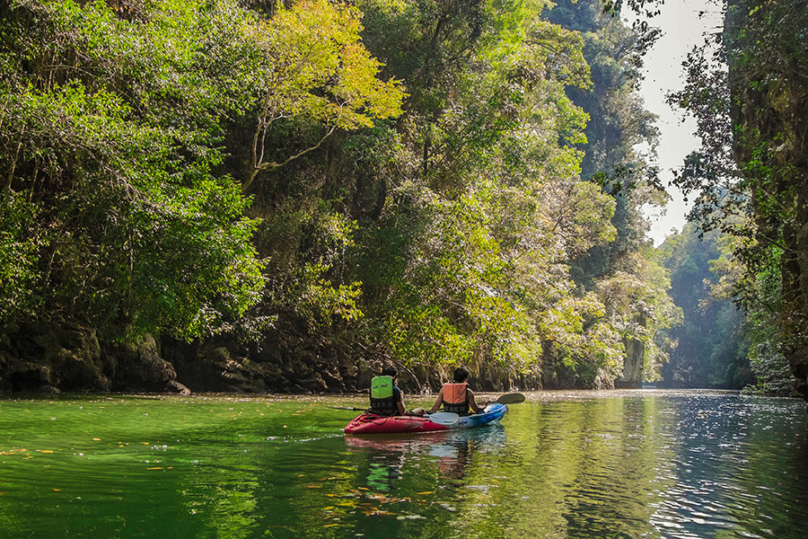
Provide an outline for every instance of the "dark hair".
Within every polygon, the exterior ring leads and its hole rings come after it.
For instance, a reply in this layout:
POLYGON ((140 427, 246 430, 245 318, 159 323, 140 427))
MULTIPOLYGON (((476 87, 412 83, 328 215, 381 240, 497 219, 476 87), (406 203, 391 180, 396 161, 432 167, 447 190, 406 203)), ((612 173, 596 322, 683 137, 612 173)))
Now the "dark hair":
POLYGON ((397 377, 398 372, 396 368, 391 365, 387 365, 389 366, 385 366, 382 370, 380 374, 390 376, 394 378, 397 377))
POLYGON ((461 383, 466 381, 469 376, 469 371, 464 367, 459 367, 455 369, 453 378, 455 382, 461 383))

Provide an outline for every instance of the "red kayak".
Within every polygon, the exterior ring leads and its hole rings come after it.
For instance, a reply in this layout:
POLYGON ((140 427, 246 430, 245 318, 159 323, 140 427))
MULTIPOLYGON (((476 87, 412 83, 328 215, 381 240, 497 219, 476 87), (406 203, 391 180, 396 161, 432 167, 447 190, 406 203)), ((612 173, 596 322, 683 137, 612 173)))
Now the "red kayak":
POLYGON ((407 416, 382 417, 371 414, 363 414, 356 417, 345 427, 344 432, 347 434, 377 434, 410 433, 429 432, 449 430, 449 426, 438 424, 431 421, 428 417, 407 416))
POLYGON ((434 422, 427 416, 405 416, 383 417, 367 413, 362 414, 354 418, 344 429, 345 434, 383 434, 432 432, 479 427, 500 420, 507 410, 507 405, 495 403, 489 405, 480 413, 459 417, 454 413, 440 412, 433 414, 434 422))

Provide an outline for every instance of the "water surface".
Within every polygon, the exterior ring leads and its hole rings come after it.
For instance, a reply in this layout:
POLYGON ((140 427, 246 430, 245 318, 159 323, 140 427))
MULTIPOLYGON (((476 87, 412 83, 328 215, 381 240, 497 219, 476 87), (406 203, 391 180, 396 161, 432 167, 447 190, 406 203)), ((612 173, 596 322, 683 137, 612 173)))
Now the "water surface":
MULTIPOLYGON (((805 405, 801 401, 743 396, 735 393, 642 391, 626 392, 549 392, 530 394, 526 403, 512 406, 500 425, 460 432, 378 437, 343 436, 341 429, 354 414, 328 405, 365 406, 360 399, 201 396, 187 397, 73 397, 0 400, 0 530, 3 538, 116 538, 140 537, 207 538, 377 537, 426 538, 726 538, 771 537, 781 539, 808 537, 808 447, 805 405)), ((428 400, 407 399, 410 406, 431 404, 428 400)))

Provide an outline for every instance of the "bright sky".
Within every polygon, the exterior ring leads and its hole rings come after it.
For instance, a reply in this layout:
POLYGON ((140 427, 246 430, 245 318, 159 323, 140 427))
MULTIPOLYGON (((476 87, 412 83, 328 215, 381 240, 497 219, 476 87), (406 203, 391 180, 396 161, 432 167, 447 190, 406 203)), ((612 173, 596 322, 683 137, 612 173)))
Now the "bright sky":
POLYGON ((680 231, 686 220, 685 216, 691 204, 685 205, 682 193, 675 187, 667 185, 673 177, 672 170, 679 168, 685 156, 700 145, 694 134, 696 124, 691 118, 683 123, 681 111, 673 109, 665 103, 665 94, 684 88, 682 63, 693 46, 702 44, 704 32, 715 33, 722 25, 721 7, 711 0, 667 0, 661 7, 661 14, 650 21, 651 25, 661 28, 663 34, 647 54, 644 62, 646 74, 640 92, 645 101, 646 109, 659 116, 657 123, 661 133, 656 164, 660 170, 660 177, 672 199, 663 210, 649 208, 647 214, 653 222, 650 233, 655 245, 659 245, 673 229, 680 231), (699 18, 699 12, 705 12, 705 16, 699 18))

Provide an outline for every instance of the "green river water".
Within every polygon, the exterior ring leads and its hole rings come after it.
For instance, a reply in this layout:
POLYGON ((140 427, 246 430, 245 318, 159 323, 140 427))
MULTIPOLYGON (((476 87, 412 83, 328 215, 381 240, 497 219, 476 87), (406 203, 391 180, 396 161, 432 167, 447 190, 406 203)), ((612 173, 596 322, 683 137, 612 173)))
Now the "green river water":
MULTIPOLYGON (((625 392, 545 392, 528 394, 528 402, 511 406, 501 424, 462 432, 358 438, 344 435, 341 429, 355 413, 331 409, 328 405, 365 406, 359 398, 312 398, 208 396, 178 397, 98 396, 0 400, 0 538, 327 538, 749 538, 803 539, 808 536, 808 446, 805 403, 797 400, 750 397, 735 393, 642 391, 625 392)), ((408 406, 431 404, 429 399, 409 399, 408 406)))

